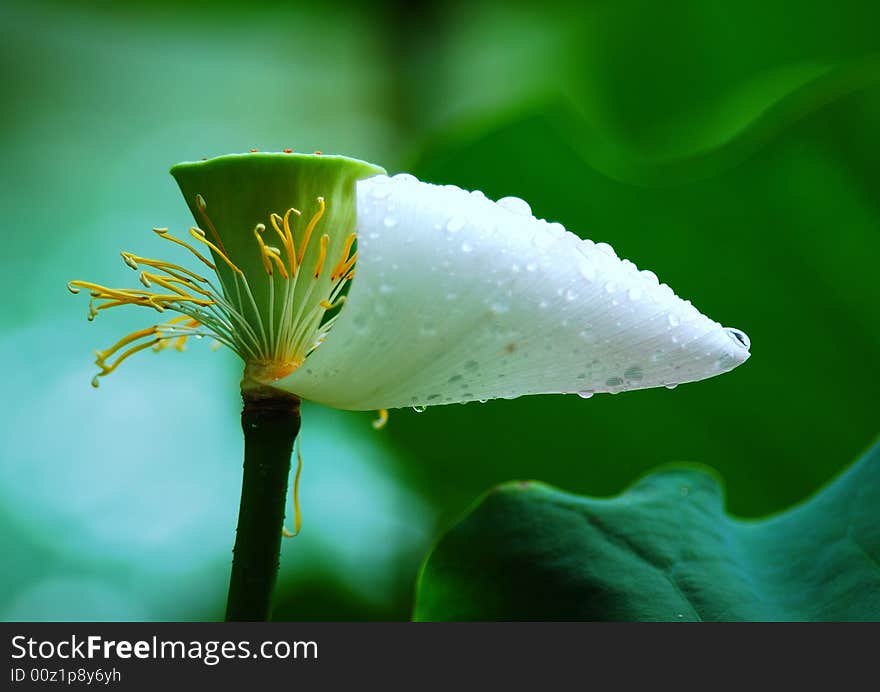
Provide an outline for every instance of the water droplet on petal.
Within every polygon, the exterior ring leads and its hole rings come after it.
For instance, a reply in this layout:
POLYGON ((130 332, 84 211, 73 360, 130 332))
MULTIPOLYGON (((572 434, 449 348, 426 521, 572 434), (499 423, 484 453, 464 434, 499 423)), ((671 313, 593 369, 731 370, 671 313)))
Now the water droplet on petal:
POLYGON ((580 398, 584 399, 588 399, 592 397, 593 397, 594 393, 592 390, 585 390, 581 391, 578 391, 577 394, 580 398))
POLYGON ((571 289, 567 289, 565 292, 565 299, 570 302, 575 300, 577 297, 577 293, 571 289))
POLYGON ((418 179, 413 175, 406 173, 400 173, 392 176, 391 180, 401 183, 405 183, 418 182, 418 179))
POLYGON ((636 301, 640 300, 642 296, 642 292, 641 288, 637 287, 631 287, 628 292, 628 298, 632 301, 636 301))
POLYGON ((640 272, 643 277, 649 281, 654 284, 659 284, 659 280, 656 274, 649 270, 643 270, 640 272))
POLYGON ((608 255, 612 257, 617 258, 616 253, 611 245, 604 242, 596 243, 595 248, 608 255))
POLYGON ((383 222, 385 227, 391 228, 397 225, 398 221, 396 217, 392 216, 386 216, 383 222))
POLYGON ((610 281, 605 284, 605 288, 606 292, 610 293, 614 293, 617 289, 617 285, 614 281, 610 281))
POLYGON ((529 216, 531 215, 531 209, 528 203, 518 197, 512 196, 508 196, 498 200, 497 204, 511 212, 518 215, 529 216))
POLYGON ((389 195, 391 191, 391 187, 386 183, 380 184, 374 184, 372 188, 372 196, 377 199, 384 199, 389 195))
POLYGON ((537 268, 537 264, 534 262, 528 262, 526 265, 526 270, 529 272, 535 272, 537 268))
POLYGON ((665 388, 672 390, 676 388, 678 386, 677 383, 675 384, 669 384, 665 385, 665 388))
POLYGON ((412 410, 417 413, 422 413, 426 410, 426 406, 414 406, 413 405, 412 410))
POLYGON ((446 230, 451 233, 459 232, 464 226, 466 222, 465 218, 461 216, 456 215, 449 219, 446 225, 446 230))
POLYGON ((550 246, 554 241, 553 237, 545 231, 540 230, 532 236, 532 243, 535 248, 542 250, 550 246))
POLYGON ((579 272, 584 279, 591 282, 596 276, 596 271, 592 263, 585 257, 578 252, 575 256, 575 262, 579 272))
POLYGON ((463 242, 461 246, 461 250, 465 253, 469 253, 473 251, 473 247, 470 243, 466 242, 463 242))
POLYGON ((680 319, 677 315, 673 313, 668 313, 667 318, 668 322, 671 327, 676 327, 680 325, 680 319))

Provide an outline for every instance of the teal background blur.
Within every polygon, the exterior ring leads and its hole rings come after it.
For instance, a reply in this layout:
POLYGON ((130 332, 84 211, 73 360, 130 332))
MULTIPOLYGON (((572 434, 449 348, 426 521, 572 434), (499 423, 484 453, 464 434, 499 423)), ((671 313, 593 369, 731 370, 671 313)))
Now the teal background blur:
POLYGON ((0 10, 3 247, 0 251, 4 385, 0 423, 0 619, 216 619, 222 616, 238 502, 241 454, 235 357, 194 342, 185 353, 142 354, 92 390, 93 351, 153 319, 132 309, 85 322, 86 299, 67 294, 65 280, 132 281, 117 252, 164 253, 150 227, 187 228, 189 215, 167 170, 178 161, 256 148, 346 153, 428 179, 528 199, 536 215, 557 220, 656 273, 711 317, 749 332, 752 360, 732 374, 680 388, 601 397, 547 396, 393 413, 385 432, 371 430, 371 415, 304 407, 301 536, 283 543, 278 619, 408 619, 418 565, 438 533, 490 485, 514 478, 536 478, 581 494, 615 494, 656 464, 679 460, 704 462, 722 473, 732 513, 751 517, 777 511, 813 493, 857 456, 878 433, 878 232, 880 228, 880 6, 875 2, 670 2, 494 3, 294 5, 133 3, 121 7, 6 0, 0 10))

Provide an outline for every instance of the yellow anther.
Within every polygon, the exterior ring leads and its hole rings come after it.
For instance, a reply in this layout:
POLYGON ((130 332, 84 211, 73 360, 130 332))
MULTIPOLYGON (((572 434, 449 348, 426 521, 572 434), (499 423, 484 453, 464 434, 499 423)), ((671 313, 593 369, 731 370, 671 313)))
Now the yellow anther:
POLYGON ((330 238, 328 234, 323 234, 320 240, 319 251, 319 255, 315 266, 314 275, 316 279, 320 277, 326 259, 328 242, 330 238))
POLYGON ((203 231, 199 232, 202 229, 195 228, 191 228, 190 233, 192 237, 208 246, 215 253, 236 273, 243 276, 243 273, 227 256, 220 248, 206 238, 203 231))
POLYGON ((327 300, 320 301, 319 305, 326 310, 331 310, 336 308, 343 304, 347 300, 346 296, 340 296, 335 302, 331 303, 327 300))
POLYGON ((356 233, 352 233, 347 237, 339 259, 331 274, 331 281, 343 275, 347 272, 346 266, 350 259, 349 254, 356 239, 356 233))
POLYGON ((267 255, 271 260, 275 262, 280 273, 284 279, 289 279, 289 274, 280 257, 280 253, 277 248, 267 247, 267 255))
POLYGON ((340 276, 344 276, 350 272, 354 266, 356 262, 357 258, 357 252, 355 252, 348 259, 342 267, 340 267, 338 272, 336 272, 336 277, 331 277, 331 279, 336 278, 340 276))
POLYGON ((319 207, 318 211, 313 215, 308 223, 303 235, 297 255, 297 264, 301 265, 313 231, 315 227, 324 214, 325 208, 325 202, 323 197, 317 197, 319 207))
POLYGON ((378 414, 378 418, 372 421, 372 426, 376 431, 384 429, 387 424, 389 418, 389 414, 387 409, 379 409, 378 414))
POLYGON ((138 270, 139 267, 135 260, 133 255, 124 251, 120 253, 123 259, 125 264, 134 270, 138 270))

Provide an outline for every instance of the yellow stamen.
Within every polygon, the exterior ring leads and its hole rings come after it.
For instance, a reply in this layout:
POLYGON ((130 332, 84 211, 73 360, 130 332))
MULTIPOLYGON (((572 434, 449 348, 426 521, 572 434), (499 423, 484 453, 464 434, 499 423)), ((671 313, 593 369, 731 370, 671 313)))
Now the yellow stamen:
POLYGON ((335 302, 331 303, 329 301, 325 300, 320 301, 319 305, 326 310, 331 310, 336 308, 343 304, 347 300, 347 296, 340 296, 335 302))
POLYGON ((305 229, 303 238, 301 242, 297 256, 297 260, 298 266, 302 264, 303 257, 308 246, 310 238, 315 227, 324 214, 325 208, 325 202, 323 197, 318 197, 317 199, 319 206, 318 211, 312 216, 305 229))
POLYGON ((225 255, 225 249, 220 236, 207 213, 207 205, 205 199, 201 194, 196 194, 196 205, 206 225, 211 232, 216 244, 221 250, 221 254, 225 255))
POLYGON ((271 246, 266 246, 266 253, 269 258, 276 263, 279 271, 284 279, 288 279, 289 275, 286 268, 283 263, 280 256, 280 252, 278 249, 271 246))
POLYGON ((351 271, 356 262, 357 258, 357 252, 355 252, 336 273, 336 276, 343 276, 351 271))
POLYGON ((327 251, 327 247, 330 239, 328 234, 323 234, 320 239, 319 254, 315 267, 314 274, 315 279, 320 277, 326 259, 327 251))
POLYGON ((158 328, 154 326, 149 328, 137 331, 125 337, 105 351, 97 351, 95 364, 102 370, 92 379, 92 386, 99 387, 98 377, 103 377, 111 373, 125 360, 138 352, 156 345, 162 340, 156 336, 158 328), (107 359, 128 344, 151 336, 155 337, 144 343, 138 344, 129 348, 119 355, 113 363, 108 364, 107 359))
POLYGON ((379 409, 378 414, 378 418, 372 422, 372 426, 376 431, 384 429, 387 424, 389 418, 389 414, 387 409, 379 409))
POLYGON ((349 254, 356 239, 356 233, 352 233, 347 237, 339 259, 331 274, 331 281, 345 274, 347 270, 344 268, 350 260, 349 254))
MULTIPOLYGON (((128 252, 122 252, 121 255, 126 265, 136 270, 140 269, 139 264, 144 264, 153 268, 164 272, 177 278, 182 278, 186 277, 194 282, 207 283, 208 279, 192 271, 173 263, 138 256, 128 252)), ((212 266, 212 270, 216 272, 216 268, 212 266)))
POLYGON ((207 297, 213 297, 212 293, 196 285, 189 279, 174 276, 168 278, 145 271, 141 273, 141 277, 145 278, 149 281, 154 281, 160 285, 188 298, 194 298, 182 290, 174 285, 177 284, 184 286, 190 290, 207 297))
POLYGON ((273 274, 272 265, 267 256, 266 246, 261 235, 261 230, 265 229, 264 224, 259 224, 255 227, 253 232, 258 244, 260 250, 261 258, 265 271, 270 276, 273 274))
POLYGON ((300 533, 302 522, 301 514, 298 496, 299 481, 302 468, 302 458, 299 445, 297 442, 297 467, 294 478, 293 491, 294 515, 294 530, 292 533, 282 526, 282 533, 284 537, 289 538, 295 537, 300 533))
POLYGON ((216 271, 216 266, 195 248, 184 241, 177 238, 169 233, 168 229, 164 228, 154 228, 153 231, 160 237, 173 243, 180 245, 190 251, 196 258, 207 266, 213 271, 216 271))
POLYGON ((285 213, 283 218, 277 214, 271 214, 270 219, 274 229, 279 236, 285 249, 288 259, 290 270, 290 275, 295 277, 297 266, 296 255, 294 241, 289 219, 291 214, 301 215, 300 211, 294 208, 290 208, 285 213))
POLYGON ((205 244, 213 251, 236 273, 240 275, 244 274, 227 256, 219 247, 207 239, 201 231, 201 229, 195 228, 191 228, 190 233, 193 238, 205 244))

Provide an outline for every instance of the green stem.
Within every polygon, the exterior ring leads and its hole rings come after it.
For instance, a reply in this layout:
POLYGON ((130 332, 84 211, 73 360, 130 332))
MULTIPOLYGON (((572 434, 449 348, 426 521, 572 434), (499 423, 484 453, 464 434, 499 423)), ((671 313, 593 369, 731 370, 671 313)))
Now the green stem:
POLYGON ((245 443, 242 491, 225 621, 266 621, 269 616, 272 596, 278 569, 288 479, 293 445, 300 428, 300 402, 297 397, 266 387, 242 388, 243 407, 241 419, 245 443))

